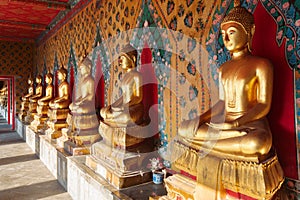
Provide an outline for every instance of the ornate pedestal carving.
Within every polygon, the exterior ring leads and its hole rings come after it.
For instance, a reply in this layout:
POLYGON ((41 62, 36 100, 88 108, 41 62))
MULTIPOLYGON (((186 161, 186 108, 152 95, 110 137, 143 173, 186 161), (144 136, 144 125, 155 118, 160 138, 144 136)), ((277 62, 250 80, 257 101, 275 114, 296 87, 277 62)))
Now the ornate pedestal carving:
POLYGON ((89 114, 68 114, 67 120, 68 128, 63 128, 61 137, 57 139, 57 144, 70 154, 73 155, 79 155, 90 154, 91 150, 91 145, 100 140, 101 136, 99 135, 98 130, 99 123, 97 117, 95 113, 89 114))
POLYGON ((29 105, 26 117, 25 118, 25 122, 30 124, 34 119, 34 115, 38 114, 37 113, 37 102, 30 102, 29 105))
POLYGON ((49 139, 56 139, 62 136, 61 130, 62 128, 66 128, 68 126, 66 120, 69 110, 68 108, 64 109, 49 109, 48 111, 48 115, 49 121, 47 121, 48 128, 45 132, 45 133, 49 139))
POLYGON ((29 102, 30 104, 29 100, 25 100, 27 101, 22 101, 21 106, 20 112, 18 116, 20 120, 20 121, 24 122, 25 120, 26 115, 27 117, 27 113, 29 109, 29 102))
POLYGON ((102 176, 104 178, 111 184, 118 189, 140 184, 151 180, 151 171, 146 167, 149 162, 149 159, 153 157, 151 153, 153 150, 153 136, 149 136, 150 131, 147 125, 117 128, 112 128, 100 121, 99 131, 103 137, 103 140, 92 145, 92 151, 91 155, 88 155, 86 159, 86 165, 102 176))
POLYGON ((46 119, 47 121, 48 117, 47 113, 49 108, 48 105, 40 105, 36 107, 37 112, 34 116, 34 120, 31 122, 30 126, 35 132, 39 132, 44 133, 47 128, 46 119))
POLYGON ((275 151, 271 151, 268 155, 261 157, 254 155, 250 157, 240 157, 236 155, 224 154, 220 156, 219 152, 218 155, 212 150, 195 148, 190 144, 189 146, 183 142, 175 141, 172 156, 176 157, 174 164, 175 167, 183 171, 187 172, 196 177, 196 181, 182 175, 176 175, 166 179, 165 181, 168 192, 168 198, 173 199, 176 195, 181 198, 188 198, 201 199, 204 197, 207 199, 216 199, 231 198, 230 194, 234 193, 236 196, 245 197, 257 199, 271 199, 280 187, 284 180, 283 172, 277 158, 275 151), (186 191, 187 187, 192 187, 186 191), (190 164, 186 164, 188 160, 190 164))

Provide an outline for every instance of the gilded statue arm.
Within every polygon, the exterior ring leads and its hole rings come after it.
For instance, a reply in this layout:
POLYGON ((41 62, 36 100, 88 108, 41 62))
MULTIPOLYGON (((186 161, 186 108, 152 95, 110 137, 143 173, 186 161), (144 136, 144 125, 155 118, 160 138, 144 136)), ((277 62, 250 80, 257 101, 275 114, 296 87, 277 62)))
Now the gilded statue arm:
POLYGON ((33 88, 31 86, 28 90, 28 94, 24 95, 25 98, 29 97, 33 95, 33 88))
POLYGON ((134 79, 134 86, 133 91, 134 89, 134 94, 133 99, 132 97, 129 103, 129 106, 135 105, 141 103, 143 99, 142 81, 142 80, 141 76, 135 76, 134 79))
POLYGON ((259 61, 256 71, 256 73, 258 80, 257 102, 251 109, 250 108, 246 114, 236 120, 238 125, 242 125, 255 120, 265 117, 268 113, 270 109, 271 105, 272 96, 273 84, 273 68, 271 64, 268 60, 264 59, 263 59, 259 61))
POLYGON ((89 81, 85 83, 85 87, 83 88, 82 89, 81 95, 75 103, 76 105, 80 105, 85 103, 86 102, 91 102, 93 100, 94 96, 94 81, 89 81))
POLYGON ((37 101, 40 102, 50 100, 53 98, 53 87, 49 86, 51 87, 48 86, 46 89, 46 96, 45 96, 42 98, 37 101))
POLYGON ((69 99, 69 97, 68 84, 65 84, 60 88, 62 93, 59 97, 54 100, 54 103, 59 103, 69 99))

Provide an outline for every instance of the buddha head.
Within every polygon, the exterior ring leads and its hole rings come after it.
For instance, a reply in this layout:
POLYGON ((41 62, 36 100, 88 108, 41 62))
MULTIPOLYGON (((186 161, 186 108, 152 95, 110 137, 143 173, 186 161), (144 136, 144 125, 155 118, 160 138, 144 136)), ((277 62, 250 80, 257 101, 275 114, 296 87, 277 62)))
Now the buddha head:
POLYGON ((252 44, 252 40, 254 33, 255 29, 254 18, 252 14, 246 9, 240 6, 240 2, 236 0, 234 2, 234 7, 223 20, 221 24, 221 27, 223 39, 225 45, 227 49, 231 52, 235 50, 240 50, 246 44, 248 49, 251 53, 252 44))
POLYGON ((59 80, 64 81, 66 79, 67 73, 67 71, 62 65, 61 68, 57 71, 58 77, 59 80))
POLYGON ((33 78, 30 76, 28 79, 28 84, 31 85, 33 84, 33 78))
POLYGON ((123 68, 122 69, 126 70, 131 69, 136 67, 137 61, 137 50, 128 43, 122 48, 118 61, 119 66, 123 68))
POLYGON ((36 83, 39 84, 42 82, 42 76, 41 75, 37 75, 36 79, 36 83))
POLYGON ((48 72, 45 77, 45 80, 47 84, 50 84, 52 81, 53 77, 52 73, 48 72))
POLYGON ((82 61, 79 65, 79 68, 81 75, 89 75, 90 73, 91 68, 92 64, 92 62, 87 56, 85 57, 84 57, 82 61))

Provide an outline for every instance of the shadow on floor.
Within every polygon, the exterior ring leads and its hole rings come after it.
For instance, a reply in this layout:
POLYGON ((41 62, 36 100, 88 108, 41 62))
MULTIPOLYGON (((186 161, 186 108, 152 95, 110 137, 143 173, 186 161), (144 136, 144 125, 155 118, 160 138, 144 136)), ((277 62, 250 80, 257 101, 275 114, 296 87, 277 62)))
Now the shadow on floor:
POLYGON ((36 155, 37 154, 26 154, 28 155, 23 155, 11 157, 4 158, 0 159, 0 165, 6 165, 14 163, 23 162, 30 161, 38 159, 36 155))
POLYGON ((21 199, 24 200, 30 200, 44 198, 51 196, 57 195, 58 194, 65 193, 65 192, 62 188, 57 182, 57 180, 50 180, 52 181, 48 181, 34 184, 17 187, 4 190, 0 190, 0 199, 13 200, 21 199))

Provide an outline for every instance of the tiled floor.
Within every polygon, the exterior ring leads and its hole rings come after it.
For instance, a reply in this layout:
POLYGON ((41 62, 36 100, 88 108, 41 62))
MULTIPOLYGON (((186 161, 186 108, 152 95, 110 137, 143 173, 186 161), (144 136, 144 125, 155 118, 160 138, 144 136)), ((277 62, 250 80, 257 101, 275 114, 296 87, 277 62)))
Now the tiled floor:
POLYGON ((52 199, 59 200, 68 200, 72 198, 70 196, 57 181, 47 168, 23 140, 19 136, 16 132, 4 130, 3 122, 0 118, 0 200, 34 200, 39 199, 48 200, 52 199))

